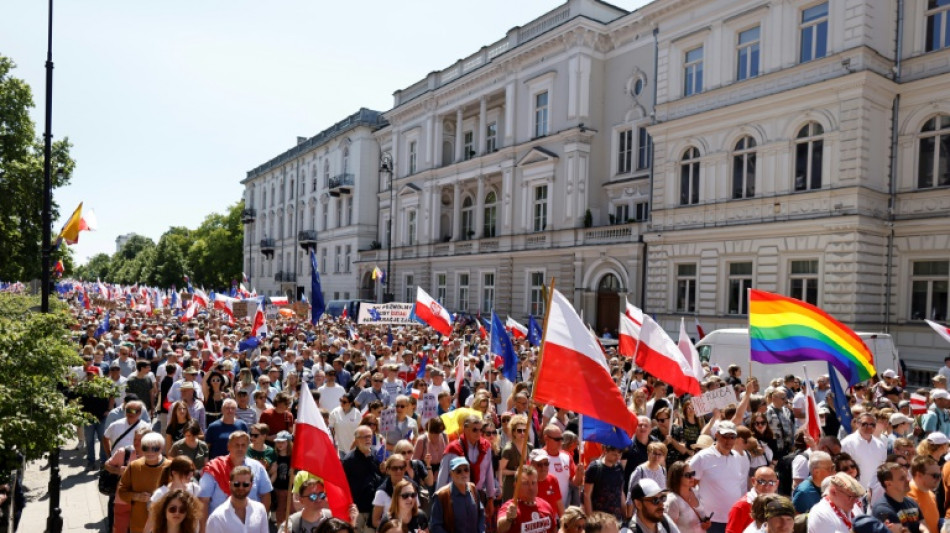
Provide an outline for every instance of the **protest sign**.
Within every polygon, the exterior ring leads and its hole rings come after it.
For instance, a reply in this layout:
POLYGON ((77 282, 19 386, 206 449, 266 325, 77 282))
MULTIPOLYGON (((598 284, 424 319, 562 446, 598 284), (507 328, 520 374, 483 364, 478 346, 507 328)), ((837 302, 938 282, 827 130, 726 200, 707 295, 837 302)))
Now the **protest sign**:
POLYGON ((396 411, 395 407, 391 407, 382 411, 379 420, 379 430, 381 434, 385 435, 389 432, 396 430, 396 411))
POLYGON ((412 324, 416 322, 410 318, 412 311, 413 304, 409 303, 399 303, 375 304, 362 302, 360 306, 358 317, 358 324, 412 324))
MULTIPOLYGON (((432 393, 426 393, 421 396, 419 415, 421 422, 420 428, 424 428, 429 420, 438 416, 437 411, 438 404, 436 395, 432 393)), ((420 429, 419 434, 423 433, 424 429, 420 429)))
POLYGON ((232 310, 234 317, 238 319, 242 318, 251 317, 248 313, 248 308, 249 306, 247 301, 238 301, 232 303, 232 310))
POLYGON ((710 413, 715 409, 723 409, 732 404, 737 404, 736 396, 733 388, 729 386, 725 386, 718 389, 704 393, 701 397, 693 398, 692 405, 697 415, 704 415, 710 413))
POLYGON ((308 318, 310 313, 310 305, 305 302, 295 302, 292 306, 293 310, 299 318, 308 318))

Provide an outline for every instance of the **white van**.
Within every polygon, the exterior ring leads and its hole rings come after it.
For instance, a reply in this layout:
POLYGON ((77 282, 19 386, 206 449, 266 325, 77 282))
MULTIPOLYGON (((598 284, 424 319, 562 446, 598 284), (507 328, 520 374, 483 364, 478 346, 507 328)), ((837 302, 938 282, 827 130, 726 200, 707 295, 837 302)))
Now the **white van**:
MULTIPOLYGON (((747 378, 750 370, 750 342, 748 329, 719 329, 711 332, 696 344, 702 363, 708 362, 711 367, 719 367, 724 375, 731 364, 736 364, 741 368, 743 377, 747 378)), ((757 377, 763 386, 775 378, 782 378, 789 374, 803 376, 803 365, 807 370, 808 378, 813 381, 820 376, 828 373, 828 364, 823 361, 815 361, 779 364, 763 364, 752 360, 751 365, 752 375, 757 377)), ((890 334, 881 333, 857 332, 874 356, 875 368, 879 373, 891 368, 900 374, 899 356, 890 334)))

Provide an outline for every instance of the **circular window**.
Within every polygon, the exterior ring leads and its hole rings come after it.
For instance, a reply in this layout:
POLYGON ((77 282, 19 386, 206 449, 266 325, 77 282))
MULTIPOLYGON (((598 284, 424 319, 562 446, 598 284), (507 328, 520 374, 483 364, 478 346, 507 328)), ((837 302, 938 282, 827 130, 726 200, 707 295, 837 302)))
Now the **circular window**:
POLYGON ((638 78, 635 82, 634 84, 633 91, 636 96, 638 96, 641 94, 644 87, 644 81, 642 78, 638 78))

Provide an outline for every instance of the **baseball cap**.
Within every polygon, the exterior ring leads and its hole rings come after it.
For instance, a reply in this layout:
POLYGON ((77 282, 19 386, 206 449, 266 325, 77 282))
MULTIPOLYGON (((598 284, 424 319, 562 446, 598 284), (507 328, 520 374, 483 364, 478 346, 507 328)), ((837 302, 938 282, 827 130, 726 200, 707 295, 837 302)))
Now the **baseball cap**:
POLYGON ((950 399, 950 392, 942 389, 936 389, 931 392, 930 396, 931 400, 945 399, 950 399))
POLYGON ((638 481, 631 489, 630 496, 633 499, 638 499, 649 498, 668 491, 664 490, 652 479, 645 478, 638 481))
POLYGON ((950 439, 946 435, 941 432, 931 432, 926 438, 931 444, 940 445, 946 444, 950 443, 950 439))
POLYGON ((767 519, 779 516, 795 516, 795 510, 791 502, 788 498, 783 496, 768 503, 765 510, 765 515, 767 519))
POLYGON ((855 533, 888 533, 891 531, 879 519, 871 515, 861 515, 856 517, 853 523, 852 531, 855 533))
POLYGON ((892 426, 896 426, 905 423, 909 423, 913 421, 912 419, 901 413, 894 413, 889 418, 889 422, 892 426))
POLYGON ((897 376, 896 372, 892 369, 887 369, 882 373, 882 377, 887 378, 896 378, 897 376))
POLYGON ((469 464, 468 460, 464 457, 456 457, 451 460, 449 465, 452 472, 458 467, 463 465, 468 466, 469 464))
POLYGON ((737 435, 737 431, 734 422, 724 421, 719 423, 717 433, 724 434, 737 435))
POLYGON ((292 441, 292 435, 287 431, 285 430, 278 432, 274 439, 276 443, 276 441, 292 441))
POLYGON ((544 460, 549 460, 549 454, 542 448, 532 450, 529 454, 529 462, 536 462, 544 460))

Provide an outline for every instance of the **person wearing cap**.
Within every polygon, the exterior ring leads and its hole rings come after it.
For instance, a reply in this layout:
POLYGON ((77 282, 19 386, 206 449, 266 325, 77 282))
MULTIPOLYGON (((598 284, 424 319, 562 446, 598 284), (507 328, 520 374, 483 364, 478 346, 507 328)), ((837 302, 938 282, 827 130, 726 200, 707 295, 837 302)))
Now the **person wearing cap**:
POLYGON ((708 531, 715 533, 724 533, 730 510, 735 502, 744 495, 748 488, 749 458, 733 449, 737 439, 736 425, 728 420, 719 423, 714 445, 695 454, 689 461, 690 466, 696 473, 696 478, 699 482, 699 496, 707 510, 712 514, 712 524, 708 531))
POLYGON ((907 469, 896 463, 888 462, 881 465, 876 472, 878 481, 884 490, 884 498, 874 503, 869 513, 885 523, 900 524, 912 533, 918 533, 928 530, 926 526, 922 527, 922 517, 920 509, 916 502, 908 497, 910 489, 910 476, 907 469))
MULTIPOLYGON (((941 374, 936 374, 931 378, 932 388, 934 390, 938 389, 947 390, 948 378, 941 374)), ((917 393, 920 393, 919 389, 917 393)))
POLYGON ((581 486, 584 478, 584 466, 578 466, 574 461, 573 456, 562 449, 564 438, 562 429, 553 423, 546 426, 542 433, 544 443, 542 449, 547 452, 550 463, 550 473, 557 478, 562 496, 563 506, 567 506, 570 495, 571 485, 581 486))
POLYGON ((668 494, 668 490, 662 489, 653 479, 643 478, 631 486, 629 497, 633 502, 635 514, 632 524, 634 533, 679 533, 679 529, 675 523, 665 512, 665 506, 668 494))
POLYGON ((834 462, 831 455, 825 452, 816 450, 811 453, 808 459, 809 477, 795 487, 792 494, 792 501, 796 511, 804 513, 821 500, 821 486, 823 481, 835 472, 834 462))
POLYGON ((479 415, 470 414, 464 418, 459 438, 451 442, 447 445, 441 462, 436 487, 441 488, 450 482, 447 466, 454 457, 467 457, 472 466, 471 479, 481 493, 485 493, 489 498, 494 498, 496 494, 495 478, 492 460, 492 446, 490 441, 481 435, 481 429, 485 423, 479 415))
POLYGON ((928 530, 934 533, 938 532, 940 515, 934 492, 941 482, 941 468, 933 457, 923 455, 914 458, 911 463, 911 473, 912 479, 907 497, 916 502, 921 512, 923 522, 928 530))
POLYGON ((198 380, 199 371, 186 360, 183 366, 182 375, 182 379, 174 382, 168 392, 167 397, 170 402, 175 402, 182 399, 181 392, 181 388, 184 383, 195 383, 194 389, 196 398, 203 401, 204 397, 202 389, 198 380))
POLYGON ((430 527, 430 533, 485 533, 485 509, 481 502, 474 485, 469 481, 471 466, 465 457, 455 457, 449 464, 451 483, 435 492, 432 504, 430 527))
POLYGON ((877 425, 875 414, 865 411, 857 419, 858 426, 857 431, 844 438, 841 442, 841 451, 848 453, 859 467, 861 484, 866 489, 872 489, 877 488, 876 472, 878 467, 885 462, 887 456, 886 443, 881 439, 875 437, 874 430, 877 425))
POLYGON ((859 481, 844 472, 838 472, 830 478, 830 483, 824 493, 824 497, 809 511, 807 533, 823 533, 843 531, 849 531, 853 524, 855 506, 867 492, 859 481))
POLYGON ((538 492, 539 498, 545 500, 555 511, 558 516, 562 516, 565 510, 564 502, 561 496, 558 480, 554 475, 550 473, 550 461, 546 451, 540 448, 530 451, 528 461, 538 472, 538 492))
POLYGON ((950 415, 947 411, 950 406, 950 392, 943 389, 933 389, 930 394, 931 403, 927 411, 921 418, 921 429, 927 433, 938 431, 946 435, 950 435, 950 415))
POLYGON ((913 419, 899 412, 890 415, 889 420, 890 427, 891 429, 887 436, 887 449, 888 453, 892 453, 894 448, 894 443, 898 438, 906 437, 910 434, 913 421, 913 419))
POLYGON ((497 515, 497 533, 507 533, 511 530, 515 533, 555 533, 557 529, 557 514, 545 500, 538 498, 538 472, 532 465, 526 465, 521 469, 517 485, 518 489, 515 498, 502 504, 497 515))
POLYGON ((203 435, 207 428, 206 410, 203 403, 197 396, 200 388, 196 382, 185 381, 181 385, 180 389, 181 401, 188 409, 192 419, 196 421, 201 429, 203 435))
POLYGON ((765 533, 792 533, 796 514, 791 502, 787 497, 779 496, 778 498, 768 503, 765 507, 765 533))

